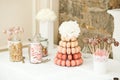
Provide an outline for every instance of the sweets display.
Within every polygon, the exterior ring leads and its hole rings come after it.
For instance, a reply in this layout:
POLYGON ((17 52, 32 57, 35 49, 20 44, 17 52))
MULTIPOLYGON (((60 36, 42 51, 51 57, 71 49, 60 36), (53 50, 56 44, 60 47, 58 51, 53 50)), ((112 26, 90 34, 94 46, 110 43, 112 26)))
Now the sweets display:
POLYGON ((78 42, 76 38, 75 41, 69 40, 71 41, 66 41, 64 40, 63 42, 63 38, 59 43, 59 45, 57 49, 58 49, 58 50, 57 54, 54 60, 54 63, 60 66, 68 66, 66 67, 73 66, 78 66, 83 63, 83 59, 81 57, 80 49, 81 50, 80 46, 78 46, 78 42))
POLYGON ((73 21, 69 21, 67 22, 63 22, 60 27, 59 30, 59 31, 61 35, 61 41, 59 41, 59 46, 57 48, 57 52, 56 56, 54 60, 54 62, 56 65, 63 66, 72 67, 81 65, 83 62, 83 60, 81 56, 81 51, 80 53, 81 49, 79 45, 78 47, 78 42, 77 38, 80 32, 79 27, 77 23, 73 21))

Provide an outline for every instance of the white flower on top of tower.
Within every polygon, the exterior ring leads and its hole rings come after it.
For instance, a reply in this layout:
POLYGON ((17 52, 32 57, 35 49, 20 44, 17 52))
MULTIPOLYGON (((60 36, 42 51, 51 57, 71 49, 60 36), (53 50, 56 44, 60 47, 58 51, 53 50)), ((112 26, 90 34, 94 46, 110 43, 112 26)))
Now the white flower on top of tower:
POLYGON ((75 21, 66 21, 62 23, 59 28, 59 32, 61 35, 61 36, 70 38, 75 37, 77 38, 79 36, 80 32, 79 24, 75 21))

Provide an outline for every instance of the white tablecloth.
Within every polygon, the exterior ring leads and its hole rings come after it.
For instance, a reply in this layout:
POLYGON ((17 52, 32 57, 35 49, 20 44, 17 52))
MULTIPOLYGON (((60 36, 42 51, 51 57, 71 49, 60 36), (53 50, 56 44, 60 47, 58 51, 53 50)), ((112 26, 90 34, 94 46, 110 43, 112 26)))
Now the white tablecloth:
POLYGON ((53 60, 56 54, 56 50, 53 50, 53 52, 49 53, 49 56, 45 58, 49 58, 52 60, 46 63, 38 64, 33 64, 29 63, 28 52, 27 48, 23 50, 23 53, 26 58, 25 59, 25 63, 19 62, 10 62, 9 59, 9 55, 8 51, 0 53, 0 80, 112 80, 114 76, 120 78, 120 63, 116 61, 109 59, 107 67, 108 67, 108 71, 107 74, 102 75, 98 74, 95 74, 93 71, 93 66, 92 57, 86 58, 84 60, 83 64, 77 67, 63 67, 55 65, 53 60))

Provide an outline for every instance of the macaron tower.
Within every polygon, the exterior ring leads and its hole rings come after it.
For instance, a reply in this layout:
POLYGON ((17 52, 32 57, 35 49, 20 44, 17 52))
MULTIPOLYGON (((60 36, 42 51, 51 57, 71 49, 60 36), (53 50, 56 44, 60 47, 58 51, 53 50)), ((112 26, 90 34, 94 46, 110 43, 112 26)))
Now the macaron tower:
POLYGON ((81 57, 81 51, 80 53, 81 49, 79 45, 78 47, 78 37, 80 33, 80 29, 79 26, 76 21, 65 21, 67 22, 63 22, 60 26, 59 28, 59 32, 61 35, 61 41, 59 41, 59 44, 57 50, 58 48, 57 52, 56 57, 55 56, 54 62, 56 65, 70 67, 78 66, 82 64, 83 63, 83 59, 81 57))

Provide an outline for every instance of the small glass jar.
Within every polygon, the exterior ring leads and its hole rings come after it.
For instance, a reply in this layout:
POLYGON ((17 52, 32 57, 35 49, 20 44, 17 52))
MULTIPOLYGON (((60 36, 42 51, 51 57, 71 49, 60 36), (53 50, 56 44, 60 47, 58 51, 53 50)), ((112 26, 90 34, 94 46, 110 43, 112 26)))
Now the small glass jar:
POLYGON ((47 46, 48 44, 47 39, 42 38, 40 35, 41 34, 37 34, 31 39, 30 40, 29 50, 29 54, 30 62, 33 63, 37 63, 35 64, 40 63, 41 63, 42 59, 42 57, 47 56, 48 52, 47 51, 47 46))
POLYGON ((42 47, 40 43, 38 42, 31 42, 29 46, 29 57, 30 63, 32 63, 36 64, 41 63, 42 59, 42 47))
POLYGON ((13 40, 9 41, 8 42, 8 49, 10 53, 10 58, 9 56, 10 60, 10 61, 15 62, 19 62, 23 60, 22 49, 22 42, 20 41, 15 41, 17 40, 13 41, 15 40, 11 41, 13 40))

